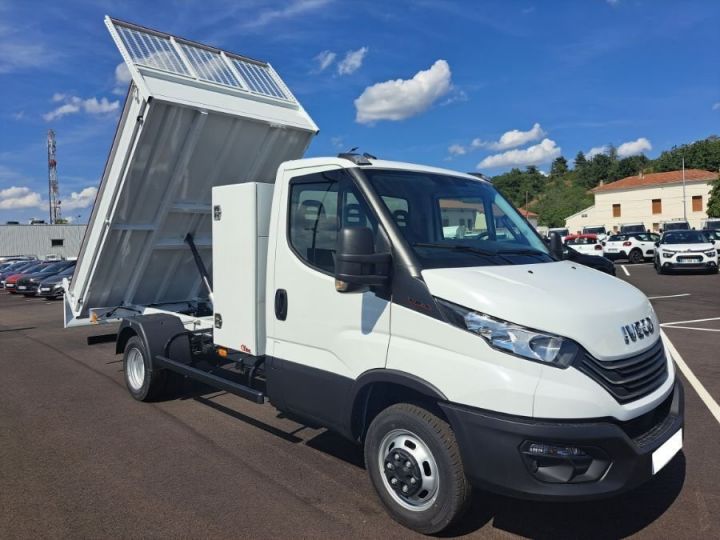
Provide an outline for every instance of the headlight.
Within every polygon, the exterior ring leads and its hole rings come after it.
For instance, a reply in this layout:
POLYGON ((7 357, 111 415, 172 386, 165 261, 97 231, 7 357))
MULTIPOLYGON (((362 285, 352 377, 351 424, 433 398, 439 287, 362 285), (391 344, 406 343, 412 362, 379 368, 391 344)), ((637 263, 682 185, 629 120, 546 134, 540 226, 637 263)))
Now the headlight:
POLYGON ((675 253, 676 252, 671 252, 663 251, 662 254, 664 258, 671 258, 675 253))
POLYGON ((716 250, 712 249, 714 250, 706 251, 705 254, 708 257, 713 257, 717 254, 716 250))
POLYGON ((531 360, 561 368, 565 368, 569 366, 579 349, 578 345, 569 339, 555 335, 543 333, 509 322, 495 318, 437 298, 437 302, 448 322, 463 329, 476 334, 483 338, 493 348, 531 360))

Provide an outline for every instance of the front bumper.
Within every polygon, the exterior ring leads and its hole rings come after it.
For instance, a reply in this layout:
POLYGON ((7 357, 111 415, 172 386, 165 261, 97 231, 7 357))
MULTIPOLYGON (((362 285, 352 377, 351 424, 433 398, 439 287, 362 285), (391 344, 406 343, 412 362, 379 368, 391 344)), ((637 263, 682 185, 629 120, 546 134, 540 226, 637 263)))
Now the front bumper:
POLYGON ((23 283, 21 284, 16 284, 15 289, 18 294, 31 295, 36 295, 38 288, 38 284, 29 284, 23 283))
POLYGON ((457 438, 466 473, 475 487, 521 498, 543 500, 581 500, 610 497, 636 487, 653 477, 652 453, 683 427, 684 410, 683 387, 677 379, 673 391, 657 408, 631 421, 623 422, 608 418, 568 421, 539 420, 531 418, 503 415, 450 403, 440 405, 451 423, 457 438), (586 475, 579 475, 569 482, 550 480, 531 464, 532 460, 521 452, 529 442, 585 449, 594 461, 589 469, 602 472, 597 480, 584 480, 586 475))
POLYGON ((61 297, 64 293, 63 287, 47 287, 41 285, 37 290, 36 295, 41 297, 52 298, 61 297))
POLYGON ((668 258, 660 256, 659 259, 661 265, 664 269, 681 270, 685 269, 692 270, 696 270, 700 269, 711 270, 718 267, 717 257, 709 257, 703 254, 684 255, 678 255, 668 258), (698 260, 691 262, 686 259, 693 258, 698 259, 698 260))

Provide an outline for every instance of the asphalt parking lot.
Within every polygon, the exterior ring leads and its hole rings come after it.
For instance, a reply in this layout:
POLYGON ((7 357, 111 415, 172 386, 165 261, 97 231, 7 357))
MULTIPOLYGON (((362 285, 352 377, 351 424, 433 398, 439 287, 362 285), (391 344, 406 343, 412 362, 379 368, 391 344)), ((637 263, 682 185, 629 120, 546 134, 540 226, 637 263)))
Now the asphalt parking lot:
MULTIPOLYGON (((361 451, 336 436, 281 417, 270 405, 258 406, 227 394, 188 388, 179 399, 153 404, 135 403, 125 390, 120 357, 114 354, 114 344, 86 345, 86 337, 106 333, 109 328, 62 329, 62 304, 0 293, 0 538, 55 537, 398 537, 414 536, 388 518, 376 498, 362 465, 361 451)), ((465 520, 446 536, 559 538, 626 537, 653 538, 720 537, 720 465, 717 460, 720 439, 720 413, 716 419, 710 409, 720 398, 720 275, 656 275, 651 265, 618 265, 618 276, 643 290, 652 300, 664 330, 683 359, 686 396, 685 448, 653 480, 631 493, 607 501, 566 504, 525 502, 479 492, 465 520)))

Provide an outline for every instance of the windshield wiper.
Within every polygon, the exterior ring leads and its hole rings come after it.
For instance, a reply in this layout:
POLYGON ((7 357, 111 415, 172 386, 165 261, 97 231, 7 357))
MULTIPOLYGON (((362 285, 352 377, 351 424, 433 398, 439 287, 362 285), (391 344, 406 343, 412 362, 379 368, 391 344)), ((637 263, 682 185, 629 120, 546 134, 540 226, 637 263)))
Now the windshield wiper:
POLYGON ((435 248, 474 253, 486 256, 494 256, 498 254, 498 252, 461 244, 452 244, 432 243, 418 242, 411 245, 415 247, 435 248))

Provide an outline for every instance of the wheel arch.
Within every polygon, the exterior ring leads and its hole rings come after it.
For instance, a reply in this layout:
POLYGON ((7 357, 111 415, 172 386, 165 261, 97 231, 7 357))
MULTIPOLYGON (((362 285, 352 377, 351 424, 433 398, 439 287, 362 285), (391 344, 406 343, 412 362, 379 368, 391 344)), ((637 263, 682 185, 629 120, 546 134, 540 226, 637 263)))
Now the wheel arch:
POLYGON ((449 401, 445 395, 436 387, 427 381, 409 373, 401 371, 381 368, 368 371, 364 373, 356 380, 351 393, 349 422, 350 435, 353 440, 359 441, 363 440, 368 427, 377 414, 385 408, 396 403, 404 402, 421 404, 430 409, 441 417, 446 417, 437 403, 449 401))
MULTIPOLYGON (((128 341, 132 336, 137 336, 142 340, 146 350, 152 360, 156 355, 163 355, 166 344, 174 337, 186 333, 185 329, 179 317, 167 314, 151 314, 123 319, 118 330, 118 336, 116 340, 116 354, 122 354, 128 341)), ((175 339, 170 348, 170 356, 174 359, 186 362, 190 360, 190 351, 186 340, 175 339)))

